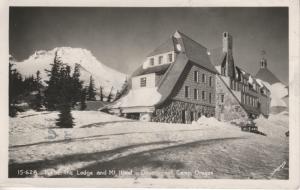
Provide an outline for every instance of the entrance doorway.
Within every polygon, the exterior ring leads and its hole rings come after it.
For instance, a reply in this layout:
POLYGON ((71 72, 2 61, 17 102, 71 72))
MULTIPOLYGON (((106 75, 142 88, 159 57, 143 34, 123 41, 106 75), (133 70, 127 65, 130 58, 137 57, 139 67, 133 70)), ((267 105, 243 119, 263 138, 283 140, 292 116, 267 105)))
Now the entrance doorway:
POLYGON ((186 111, 184 110, 183 109, 181 114, 182 116, 182 123, 186 123, 186 111))

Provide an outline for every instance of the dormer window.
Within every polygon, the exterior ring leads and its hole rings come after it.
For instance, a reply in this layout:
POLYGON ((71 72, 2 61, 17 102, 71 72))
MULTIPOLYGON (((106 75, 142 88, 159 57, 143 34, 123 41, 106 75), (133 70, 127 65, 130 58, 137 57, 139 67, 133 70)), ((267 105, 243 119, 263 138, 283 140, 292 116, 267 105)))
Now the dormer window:
POLYGON ((146 87, 146 77, 142 77, 141 79, 140 77, 140 87, 146 87))
POLYGON ((159 56, 158 61, 159 64, 162 64, 163 62, 163 56, 159 56))
POLYGON ((172 58, 172 54, 170 52, 168 55, 168 62, 172 62, 173 61, 172 58))
POLYGON ((150 65, 153 66, 154 64, 154 58, 150 58, 150 65))

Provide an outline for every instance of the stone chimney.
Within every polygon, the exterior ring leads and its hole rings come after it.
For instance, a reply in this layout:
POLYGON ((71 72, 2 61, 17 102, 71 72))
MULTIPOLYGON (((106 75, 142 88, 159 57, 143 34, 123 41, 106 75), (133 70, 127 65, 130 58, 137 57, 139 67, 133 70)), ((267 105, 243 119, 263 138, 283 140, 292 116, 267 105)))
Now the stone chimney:
POLYGON ((223 52, 226 56, 226 64, 222 66, 221 71, 222 69, 222 75, 227 76, 231 78, 234 78, 235 74, 234 62, 233 55, 233 43, 232 36, 227 32, 223 32, 222 39, 223 37, 223 46, 222 50, 223 52))
POLYGON ((227 32, 223 32, 223 53, 227 53, 232 54, 233 43, 232 36, 227 32))

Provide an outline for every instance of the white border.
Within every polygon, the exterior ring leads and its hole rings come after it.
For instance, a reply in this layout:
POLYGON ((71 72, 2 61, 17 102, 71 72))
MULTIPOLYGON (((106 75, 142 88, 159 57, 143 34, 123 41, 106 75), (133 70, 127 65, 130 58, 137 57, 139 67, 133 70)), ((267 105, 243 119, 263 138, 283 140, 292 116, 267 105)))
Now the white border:
POLYGON ((254 0, 250 1, 234 0, 193 0, 175 0, 171 1, 163 0, 159 1, 155 0, 148 1, 144 0, 139 1, 127 0, 89 0, 85 1, 73 0, 51 0, 46 1, 36 0, 10 0, 9 2, 5 1, 0 1, 0 85, 0 119, 1 123, 0 130, 1 147, 0 152, 0 187, 83 187, 154 187, 183 188, 239 188, 248 189, 252 188, 291 189, 299 189, 299 181, 300 177, 299 172, 299 115, 299 91, 299 70, 299 0, 254 0), (133 179, 42 179, 34 179, 30 178, 22 179, 8 179, 8 88, 8 59, 8 26, 9 6, 66 6, 79 7, 83 6, 114 7, 254 7, 261 6, 259 7, 282 6, 289 7, 289 65, 290 115, 290 144, 289 167, 290 171, 289 180, 230 180, 212 179, 206 180, 184 179, 138 179, 137 181, 133 179))

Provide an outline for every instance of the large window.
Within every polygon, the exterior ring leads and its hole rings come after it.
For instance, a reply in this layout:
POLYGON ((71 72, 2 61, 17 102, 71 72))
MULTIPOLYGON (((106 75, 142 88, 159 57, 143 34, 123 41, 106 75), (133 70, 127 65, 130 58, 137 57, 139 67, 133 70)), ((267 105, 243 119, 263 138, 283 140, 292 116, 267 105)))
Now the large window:
POLYGON ((220 99, 221 97, 221 103, 224 103, 224 94, 221 94, 220 99))
POLYGON ((204 91, 202 91, 202 100, 205 100, 206 98, 206 92, 204 91))
POLYGON ((213 94, 209 93, 209 103, 212 103, 212 95, 213 94))
POLYGON ((202 74, 202 82, 205 83, 206 81, 206 75, 204 74, 202 74))
POLYGON ((209 80, 209 85, 211 88, 212 84, 212 77, 210 75, 209 80))
POLYGON ((189 98, 189 86, 185 86, 185 97, 188 98, 189 98))
POLYGON ((198 71, 194 71, 194 82, 199 82, 199 78, 198 75, 199 75, 198 71))
POLYGON ((197 100, 198 100, 199 94, 199 90, 198 89, 194 89, 194 99, 197 100))
POLYGON ((140 78, 140 85, 141 87, 145 87, 146 85, 146 77, 142 77, 144 78, 140 78))
POLYGON ((150 65, 152 65, 153 67, 154 63, 154 58, 150 58, 150 65))
POLYGON ((172 59, 172 53, 169 53, 168 56, 168 61, 170 62, 174 61, 172 59))
POLYGON ((163 62, 163 56, 159 56, 158 60, 159 64, 162 64, 163 62))

